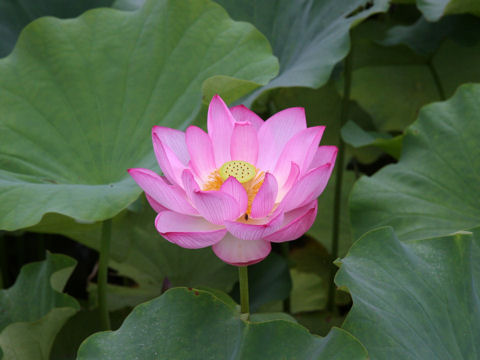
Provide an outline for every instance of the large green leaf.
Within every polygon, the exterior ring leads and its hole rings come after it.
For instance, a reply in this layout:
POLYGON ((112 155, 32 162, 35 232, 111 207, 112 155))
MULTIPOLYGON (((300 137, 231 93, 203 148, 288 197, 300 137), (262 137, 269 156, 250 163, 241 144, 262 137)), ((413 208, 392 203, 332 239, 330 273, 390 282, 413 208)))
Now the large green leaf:
POLYGON ((402 22, 380 18, 371 20, 357 27, 353 32, 353 53, 355 69, 352 79, 351 97, 373 118, 374 129, 364 129, 380 132, 401 132, 414 121, 421 107, 427 104, 452 95, 459 86, 466 82, 480 82, 480 69, 477 65, 480 60, 480 48, 478 31, 474 30, 480 27, 480 20, 470 16, 447 17, 437 24, 431 24, 421 20, 409 27, 399 26, 402 22), (385 44, 397 46, 379 46, 380 42, 385 44))
POLYGON ((389 1, 381 0, 370 1, 362 0, 310 0, 292 1, 288 0, 256 1, 217 0, 230 14, 234 19, 251 22, 269 39, 272 45, 274 54, 280 59, 280 74, 267 85, 254 92, 247 100, 251 102, 263 92, 268 89, 297 86, 318 88, 327 82, 334 66, 346 56, 350 48, 349 31, 353 25, 374 13, 386 11, 389 1))
POLYGON ((406 26, 395 26, 388 30, 385 39, 381 42, 383 45, 390 46, 404 44, 410 48, 418 54, 428 56, 436 52, 441 44, 447 37, 451 37, 460 42, 472 45, 479 40, 480 32, 480 19, 473 16, 465 15, 454 15, 443 18, 439 21, 434 23, 428 22, 424 17, 420 17, 414 24, 406 26))
POLYGON ((433 77, 425 65, 410 65, 406 66, 378 66, 364 67, 353 72, 351 96, 371 115, 377 131, 401 131, 414 120, 419 110, 423 105, 440 99, 433 77))
POLYGON ((95 7, 110 6, 114 0, 76 0, 72 1, 58 0, 3 0, 0 4, 0 57, 6 56, 13 48, 20 32, 26 25, 37 18, 44 16, 53 16, 61 18, 70 18, 75 17, 87 10, 95 7))
MULTIPOLYGON (((210 287, 230 291, 237 278, 237 271, 235 267, 225 264, 214 255, 210 248, 191 250, 182 248, 167 241, 159 235, 154 226, 155 213, 142 197, 135 205, 140 208, 135 211, 124 211, 112 219, 112 229, 111 258, 109 266, 118 271, 118 275, 126 277, 136 282, 136 286, 130 287, 110 284, 107 296, 110 309, 114 310, 127 306, 133 306, 160 295, 164 288, 169 286, 210 287)), ((71 219, 50 214, 45 217, 41 224, 29 229, 30 231, 45 232, 54 232, 67 236, 99 251, 101 234, 101 223, 89 224, 80 224, 71 219)), ((97 292, 91 292, 95 296, 97 292)))
POLYGON ((476 0, 417 0, 417 6, 424 15, 428 21, 436 21, 440 19, 443 15, 449 14, 470 13, 475 15, 480 16, 480 3, 476 0))
MULTIPOLYGON (((250 104, 265 90, 282 87, 293 87, 297 86, 315 88, 319 88, 327 82, 335 65, 347 55, 350 46, 349 31, 352 26, 373 14, 386 11, 388 7, 388 0, 369 1, 365 0, 303 0, 294 2, 287 0, 255 1, 215 0, 224 7, 234 19, 249 22, 256 26, 270 41, 275 55, 280 59, 280 74, 267 85, 257 90, 245 101, 250 104)), ((121 8, 130 9, 141 4, 143 0, 117 0, 121 8)))
POLYGON ((367 359, 366 354, 360 343, 345 331, 335 328, 324 338, 311 335, 306 329, 290 321, 277 320, 262 322, 252 322, 241 320, 238 307, 230 302, 224 302, 210 293, 193 289, 176 288, 169 291, 160 297, 135 308, 125 321, 120 329, 114 332, 99 333, 88 338, 79 348, 78 360, 95 359, 107 359, 136 358, 145 360, 152 359, 200 359, 204 360, 215 359, 246 359, 250 360, 261 359, 367 359))
POLYGON ((357 337, 367 349, 372 359, 433 359, 437 360, 464 359, 478 359, 480 352, 480 263, 480 232, 478 227, 473 233, 461 232, 451 236, 408 242, 401 242, 390 227, 370 231, 353 245, 347 257, 341 260, 341 267, 336 277, 337 285, 348 288, 353 298, 354 305, 343 326, 347 330, 357 337))
POLYGON ((75 299, 61 292, 76 264, 76 261, 64 255, 47 253, 47 257, 45 261, 28 264, 23 267, 14 285, 10 289, 0 291, 0 346, 5 360, 11 359, 22 360, 45 360, 49 359, 50 350, 56 335, 68 319, 79 310, 79 305, 75 299))
POLYGON ((480 156, 480 148, 478 140, 480 136, 480 85, 463 85, 453 97, 445 102, 428 105, 421 110, 418 120, 408 129, 404 139, 402 156, 398 164, 387 166, 372 177, 363 177, 355 185, 351 195, 351 219, 355 238, 367 231, 383 225, 391 225, 401 240, 425 238, 449 234, 456 231, 470 228, 480 224, 480 164, 477 160, 480 156))
POLYGON ((0 61, 0 223, 0 229, 12 230, 36 224, 45 213, 56 212, 84 221, 97 221, 112 217, 137 198, 141 191, 128 176, 126 169, 130 167, 153 167, 155 163, 150 138, 150 130, 153 124, 180 128, 193 120, 200 106, 202 83, 213 76, 222 75, 264 84, 277 73, 278 64, 266 39, 250 24, 232 21, 220 6, 207 0, 159 1, 150 0, 138 11, 126 12, 110 9, 92 10, 73 20, 42 18, 31 23, 22 33, 13 54, 0 61))

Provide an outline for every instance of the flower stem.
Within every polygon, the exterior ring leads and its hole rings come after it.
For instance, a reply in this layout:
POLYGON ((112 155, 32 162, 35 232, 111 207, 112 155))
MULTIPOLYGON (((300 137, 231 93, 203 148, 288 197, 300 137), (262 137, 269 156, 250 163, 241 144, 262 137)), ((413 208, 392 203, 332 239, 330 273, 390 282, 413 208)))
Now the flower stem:
POLYGON ((111 218, 102 222, 102 234, 101 241, 99 265, 98 274, 98 298, 100 317, 100 323, 103 330, 110 330, 110 320, 108 311, 107 300, 107 294, 108 266, 110 249, 111 235, 111 218))
POLYGON ((440 100, 444 101, 446 98, 445 92, 440 80, 440 78, 434 66, 432 57, 427 61, 427 65, 433 78, 435 84, 439 95, 440 100))
POLYGON ((239 283, 240 291, 241 313, 243 314, 247 314, 247 318, 248 320, 249 310, 249 300, 248 277, 248 267, 246 266, 240 266, 238 267, 239 271, 239 283))
MULTIPOLYGON (((289 242, 282 242, 281 245, 282 254, 285 259, 287 262, 288 263, 290 249, 290 245, 289 242)), ((292 312, 291 311, 291 302, 290 295, 285 299, 283 301, 283 312, 288 313, 292 312)))
POLYGON ((6 246, 6 242, 3 235, 3 232, 0 232, 0 289, 7 288, 9 284, 8 283, 8 257, 6 252, 7 250, 6 246))
MULTIPOLYGON (((333 218, 332 229, 331 268, 330 272, 329 287, 327 303, 327 310, 331 312, 334 310, 335 302, 335 285, 334 280, 337 269, 333 262, 338 256, 340 227, 341 205, 341 201, 345 152, 345 143, 339 134, 339 143, 336 164, 335 189, 333 218)), ((352 49, 347 57, 346 56, 344 67, 344 88, 340 116, 340 128, 345 124, 348 119, 349 113, 349 107, 351 87, 352 71, 352 61, 353 51, 352 49)))

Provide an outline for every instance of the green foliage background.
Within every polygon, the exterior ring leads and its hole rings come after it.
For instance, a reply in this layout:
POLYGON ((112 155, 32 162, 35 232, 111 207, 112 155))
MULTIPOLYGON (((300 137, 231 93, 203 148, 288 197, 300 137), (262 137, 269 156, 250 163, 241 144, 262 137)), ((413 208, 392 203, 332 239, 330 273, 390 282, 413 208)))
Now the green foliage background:
POLYGON ((480 28, 480 4, 470 0, 303 0, 299 1, 121 0, 114 1, 0 0, 0 272, 0 359, 157 359, 475 359, 480 357, 480 254, 479 250, 480 202, 480 28), (306 235, 293 243, 275 247, 271 257, 249 268, 252 314, 248 321, 239 313, 236 269, 221 262, 209 249, 191 251, 174 246, 159 236, 152 225, 155 215, 125 170, 131 167, 157 168, 150 143, 150 127, 160 125, 183 129, 193 122, 205 127, 205 107, 216 92, 232 105, 244 102, 265 119, 284 108, 305 106, 309 126, 327 125, 322 143, 340 147, 335 171, 319 202, 318 219, 306 235), (107 304, 115 331, 100 332, 95 262, 101 247, 102 222, 112 218, 112 236, 107 304))

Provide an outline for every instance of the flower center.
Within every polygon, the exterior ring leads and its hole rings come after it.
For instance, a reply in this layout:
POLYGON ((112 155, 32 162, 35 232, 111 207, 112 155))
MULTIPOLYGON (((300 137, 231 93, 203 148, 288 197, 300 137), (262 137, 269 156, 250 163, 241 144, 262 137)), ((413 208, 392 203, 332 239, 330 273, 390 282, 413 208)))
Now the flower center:
POLYGON ((207 182, 203 184, 203 191, 218 191, 224 182, 231 176, 236 178, 246 190, 248 198, 248 204, 245 219, 247 220, 250 213, 252 204, 255 197, 264 181, 265 173, 257 169, 251 164, 247 162, 238 160, 230 161, 223 164, 219 169, 214 171, 210 174, 207 182))
POLYGON ((256 168, 251 164, 247 162, 239 160, 235 160, 233 161, 229 161, 225 163, 220 167, 219 172, 221 178, 224 181, 228 179, 228 177, 232 176, 236 178, 241 184, 246 183, 250 181, 255 178, 256 174, 256 168))

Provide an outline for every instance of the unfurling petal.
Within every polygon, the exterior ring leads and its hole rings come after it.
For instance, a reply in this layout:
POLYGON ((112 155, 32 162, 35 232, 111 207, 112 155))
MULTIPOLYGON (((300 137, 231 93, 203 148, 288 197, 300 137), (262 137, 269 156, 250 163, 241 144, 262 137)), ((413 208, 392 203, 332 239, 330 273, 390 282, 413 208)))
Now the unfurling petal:
POLYGON ((258 132, 259 146, 259 154, 257 163, 257 167, 265 171, 273 171, 276 164, 283 149, 290 139, 299 132, 306 128, 305 112, 303 108, 289 108, 275 114, 264 122, 264 123, 258 132))
POLYGON ((155 221, 155 225, 158 232, 164 237, 171 242, 186 248, 194 249, 207 247, 215 244, 222 240, 222 239, 228 231, 226 229, 212 224, 200 217, 185 215, 170 211, 163 211, 158 214, 155 221))
POLYGON ((154 211, 158 213, 162 211, 168 210, 169 209, 165 207, 159 203, 147 194, 145 194, 147 201, 154 211))
POLYGON ((185 139, 185 132, 175 129, 159 126, 154 126, 151 133, 155 133, 163 144, 169 147, 181 162, 182 164, 187 165, 190 159, 185 139))
POLYGON ((231 108, 230 109, 230 110, 233 116, 237 122, 250 122, 258 132, 260 128, 264 123, 264 121, 255 113, 243 105, 239 105, 231 108))
POLYGON ((221 225, 226 221, 237 219, 241 214, 240 204, 230 195, 221 191, 201 191, 198 186, 190 170, 184 170, 182 177, 183 183, 188 197, 197 211, 206 219, 214 224, 221 225))
POLYGON ((217 168, 221 166, 226 162, 231 160, 230 153, 230 142, 233 130, 235 119, 226 105, 218 95, 215 95, 212 99, 209 106, 207 118, 207 123, 208 133, 212 141, 217 168))
POLYGON ((274 176, 270 173, 266 173, 263 184, 261 186, 252 203, 250 215, 253 218, 262 218, 268 215, 272 210, 276 200, 278 191, 278 185, 276 180, 274 176))
POLYGON ((203 130, 195 126, 189 126, 186 131, 186 142, 191 160, 191 166, 197 175, 203 182, 207 182, 209 176, 216 168, 211 139, 203 130))
POLYGON ((215 244, 212 248, 215 254, 223 261, 232 265, 241 266, 251 265, 261 261, 271 252, 271 246, 270 242, 262 240, 245 241, 237 238, 232 235, 227 233, 227 234, 219 243, 215 244))
POLYGON ((294 240, 302 236, 314 223, 317 213, 317 200, 314 201, 303 207, 295 209, 285 214, 284 220, 281 229, 265 237, 264 240, 267 240, 271 242, 282 242, 294 240))
POLYGON ((317 198, 322 193, 326 186, 330 177, 334 164, 330 163, 315 169, 310 170, 310 171, 296 182, 285 196, 280 205, 287 212, 296 208, 303 206, 317 198))
POLYGON ((151 170, 139 168, 128 169, 129 173, 139 186, 144 190, 148 197, 152 198, 157 203, 164 207, 177 212, 194 215, 198 213, 190 204, 187 200, 184 190, 175 185, 168 185, 163 178, 151 170))
POLYGON ((248 197, 247 193, 245 189, 237 179, 231 176, 225 181, 221 187, 221 191, 226 193, 230 195, 237 201, 241 214, 245 213, 247 209, 248 201, 248 197))
POLYGON ((286 145, 282 152, 273 172, 280 186, 283 186, 287 179, 291 168, 291 162, 295 162, 299 166, 301 175, 305 174, 316 153, 319 144, 325 128, 324 126, 318 126, 305 129, 296 134, 286 145))
POLYGON ((297 181, 300 175, 300 169, 298 165, 294 162, 291 162, 290 171, 286 181, 285 182, 278 192, 276 202, 279 203, 289 191, 292 187, 297 181))
POLYGON ((181 175, 183 171, 186 167, 178 158, 173 151, 166 145, 162 143, 162 142, 156 133, 152 131, 152 137, 155 155, 156 155, 157 161, 163 173, 170 183, 175 184, 182 186, 181 175))
POLYGON ((315 155, 311 163, 310 164, 309 169, 317 168, 324 165, 328 163, 335 163, 335 160, 338 152, 338 148, 335 146, 320 146, 316 151, 315 155))

